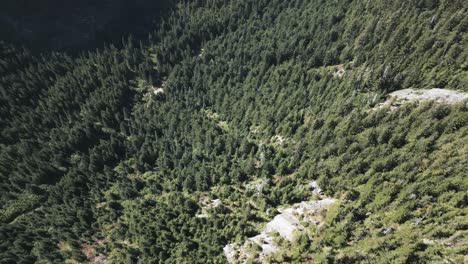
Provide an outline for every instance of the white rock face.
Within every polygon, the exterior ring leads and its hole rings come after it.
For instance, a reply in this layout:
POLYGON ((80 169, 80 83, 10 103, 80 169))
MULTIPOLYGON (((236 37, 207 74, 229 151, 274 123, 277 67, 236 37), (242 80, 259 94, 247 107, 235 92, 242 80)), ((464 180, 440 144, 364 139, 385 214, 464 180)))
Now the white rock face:
POLYGON ((405 89, 393 92, 389 94, 389 97, 395 97, 399 100, 408 101, 420 101, 435 100, 440 103, 452 104, 458 102, 468 99, 468 93, 465 93, 451 90, 436 88, 431 89, 423 89, 419 90, 409 89, 405 89))
POLYGON ((446 104, 452 104, 463 101, 468 99, 468 93, 464 92, 444 89, 437 88, 429 89, 412 89, 410 88, 396 91, 388 94, 388 98, 385 102, 380 104, 374 109, 376 110, 386 106, 390 106, 390 109, 393 110, 399 105, 409 102, 416 101, 429 101, 433 100, 439 103, 446 104))
POLYGON ((237 249, 235 244, 227 244, 223 249, 225 255, 229 263, 235 263, 236 259, 235 256, 237 249))
POLYGON ((321 209, 325 208, 337 200, 330 198, 324 198, 317 201, 306 201, 295 204, 290 207, 279 209, 280 214, 276 215, 273 220, 267 223, 265 229, 258 235, 248 239, 242 245, 230 244, 224 247, 224 253, 229 263, 246 263, 246 260, 252 257, 248 249, 254 243, 260 246, 261 250, 257 259, 260 263, 265 263, 265 257, 280 251, 274 240, 274 234, 277 233, 286 240, 293 241, 297 233, 305 229, 301 223, 307 223, 314 224, 318 226, 322 225, 322 221, 318 213, 321 209))
POLYGON ((277 215, 271 222, 267 223, 265 231, 266 232, 268 233, 276 231, 277 232, 284 238, 290 241, 294 240, 294 236, 293 232, 296 230, 299 223, 298 219, 290 214, 288 214, 282 213, 284 214, 277 215))

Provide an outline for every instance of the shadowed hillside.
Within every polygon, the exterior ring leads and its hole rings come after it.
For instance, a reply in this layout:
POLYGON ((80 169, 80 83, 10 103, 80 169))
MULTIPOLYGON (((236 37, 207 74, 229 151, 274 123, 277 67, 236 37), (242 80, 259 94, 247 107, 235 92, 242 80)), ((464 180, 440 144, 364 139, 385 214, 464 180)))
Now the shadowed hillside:
POLYGON ((148 0, 121 0, 77 1, 67 0, 63 1, 55 0, 37 1, 23 0, 19 1, 13 0, 6 0, 1 3, 0 16, 0 39, 26 45, 33 50, 56 50, 71 49, 76 50, 87 48, 102 47, 105 43, 120 42, 123 37, 131 34, 136 37, 147 37, 148 33, 155 29, 161 16, 168 15, 173 5, 173 1, 167 0, 152 1, 148 0))

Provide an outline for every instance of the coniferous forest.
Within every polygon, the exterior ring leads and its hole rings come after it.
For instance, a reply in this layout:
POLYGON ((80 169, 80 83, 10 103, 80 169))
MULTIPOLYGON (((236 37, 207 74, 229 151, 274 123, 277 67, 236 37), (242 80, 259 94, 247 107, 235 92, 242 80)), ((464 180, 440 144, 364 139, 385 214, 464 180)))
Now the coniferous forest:
MULTIPOLYGON (((278 207, 313 199, 314 195, 300 187, 315 180, 326 195, 337 200, 324 216, 323 225, 306 227, 312 236, 303 235, 293 241, 280 241, 281 250, 265 259, 265 263, 464 263, 468 254, 468 100, 452 104, 441 104, 434 101, 410 102, 394 107, 377 107, 389 93, 406 88, 421 89, 439 88, 468 93, 468 4, 461 0, 396 0, 392 1, 322 0, 174 0, 154 14, 156 22, 139 24, 137 33, 132 34, 131 20, 113 21, 98 44, 87 43, 83 49, 47 49, 48 40, 41 40, 39 49, 31 42, 21 46, 21 39, 0 36, 0 122, 0 263, 227 263, 222 247, 255 236, 265 223, 272 220, 278 207), (221 205, 207 211, 201 202, 206 199, 221 201, 221 205), (260 180, 265 183, 259 193, 248 187, 260 180)), ((136 1, 140 7, 127 9, 133 19, 146 10, 145 1, 136 1)))

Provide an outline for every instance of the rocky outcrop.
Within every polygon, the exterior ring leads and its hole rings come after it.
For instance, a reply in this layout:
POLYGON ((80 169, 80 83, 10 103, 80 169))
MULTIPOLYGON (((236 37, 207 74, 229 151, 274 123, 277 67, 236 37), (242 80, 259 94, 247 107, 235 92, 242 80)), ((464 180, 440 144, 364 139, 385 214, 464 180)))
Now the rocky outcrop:
MULTIPOLYGON (((321 212, 337 200, 327 197, 322 197, 322 199, 314 201, 304 201, 288 207, 278 209, 279 214, 274 217, 271 221, 267 223, 264 229, 259 235, 249 238, 242 244, 232 244, 226 245, 223 250, 229 263, 246 263, 248 259, 255 259, 262 263, 266 263, 264 258, 279 251, 280 247, 275 243, 275 237, 279 235, 281 238, 293 242, 299 234, 305 230, 304 224, 308 223, 314 225, 319 226, 323 224, 323 218, 321 212), (256 245, 259 251, 252 250, 256 245)), ((314 189, 321 189, 314 183, 314 189)))
POLYGON ((464 92, 444 89, 437 88, 429 89, 412 89, 410 88, 396 91, 388 94, 386 101, 378 105, 375 110, 383 108, 389 106, 390 110, 394 110, 399 106, 406 103, 416 101, 420 102, 425 101, 429 101, 433 100, 438 103, 447 104, 454 104, 468 99, 468 93, 464 92))

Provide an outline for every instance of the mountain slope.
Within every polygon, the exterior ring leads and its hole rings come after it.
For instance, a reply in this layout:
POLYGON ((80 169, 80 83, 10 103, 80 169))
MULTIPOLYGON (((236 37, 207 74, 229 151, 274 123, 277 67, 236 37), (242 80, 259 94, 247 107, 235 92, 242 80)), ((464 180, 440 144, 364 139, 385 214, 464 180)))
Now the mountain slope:
POLYGON ((302 235, 297 241, 287 242, 269 261, 288 262, 462 262, 466 254, 467 150, 467 101, 446 105, 430 101, 373 109, 390 92, 404 88, 442 88, 467 93, 467 8, 463 1, 299 1, 211 1, 179 2, 174 10, 145 41, 125 40, 121 49, 113 46, 76 56, 60 53, 35 55, 2 42, 0 64, 0 263, 98 262, 105 259, 110 263, 219 263, 227 261, 223 253, 223 246, 257 235, 276 214, 276 208, 314 199, 314 194, 300 187, 315 179, 326 195, 339 200, 324 217, 324 224, 321 228, 309 227, 312 239, 302 235), (217 200, 221 205, 209 207, 206 201, 217 200))

